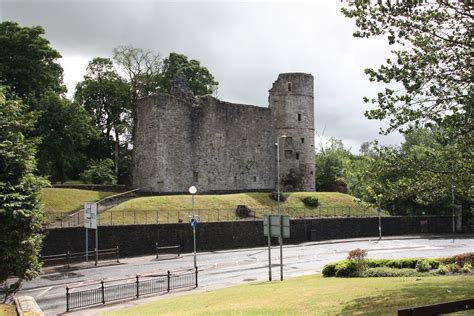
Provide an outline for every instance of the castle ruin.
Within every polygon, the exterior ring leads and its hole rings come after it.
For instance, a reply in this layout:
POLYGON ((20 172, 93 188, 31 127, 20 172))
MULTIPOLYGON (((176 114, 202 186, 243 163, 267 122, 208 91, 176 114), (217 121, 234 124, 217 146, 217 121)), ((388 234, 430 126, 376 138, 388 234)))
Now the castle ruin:
POLYGON ((268 191, 276 190, 277 176, 277 138, 280 145, 280 182, 282 191, 315 191, 314 134, 314 109, 313 76, 305 73, 285 73, 280 75, 269 91, 268 108, 263 107, 225 102, 210 96, 204 97, 197 103, 183 76, 177 76, 170 94, 161 93, 140 99, 137 105, 137 122, 134 142, 133 173, 133 186, 154 193, 186 193, 190 185, 195 185, 200 193, 223 192, 268 191))

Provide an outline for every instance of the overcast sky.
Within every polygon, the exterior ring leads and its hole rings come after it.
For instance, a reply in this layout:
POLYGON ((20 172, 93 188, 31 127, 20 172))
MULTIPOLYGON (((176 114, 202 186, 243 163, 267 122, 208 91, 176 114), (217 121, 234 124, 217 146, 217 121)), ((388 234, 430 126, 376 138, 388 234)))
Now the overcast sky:
POLYGON ((363 70, 369 67, 377 67, 387 59, 390 49, 385 38, 363 39, 353 38, 354 22, 340 14, 341 0, 289 1, 143 1, 81 0, 0 0, 0 20, 14 20, 24 26, 40 25, 46 29, 46 37, 63 56, 60 62, 64 69, 64 79, 68 89, 68 96, 72 96, 75 84, 83 78, 88 61, 97 56, 110 57, 113 48, 120 45, 130 45, 159 52, 164 58, 171 52, 181 53, 198 60, 209 69, 219 83, 219 95, 221 99, 232 102, 267 106, 268 91, 280 72, 310 72, 315 78, 315 126, 317 135, 342 139, 347 148, 357 153, 362 142, 377 139, 383 144, 398 144, 402 137, 397 134, 382 136, 377 133, 385 124, 379 121, 370 121, 362 114, 369 107, 361 101, 363 96, 373 97, 382 86, 369 82, 363 70))

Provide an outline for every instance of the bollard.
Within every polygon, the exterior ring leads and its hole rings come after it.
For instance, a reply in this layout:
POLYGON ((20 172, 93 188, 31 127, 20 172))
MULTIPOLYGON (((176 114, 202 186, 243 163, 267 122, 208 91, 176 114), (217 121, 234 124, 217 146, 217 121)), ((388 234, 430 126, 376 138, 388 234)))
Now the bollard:
POLYGON ((71 268, 70 267, 70 251, 67 251, 67 269, 71 268))
POLYGON ((195 286, 198 287, 198 268, 196 265, 195 270, 195 286))
POLYGON ((98 252, 97 248, 94 248, 95 258, 95 266, 97 266, 98 262, 98 252))
POLYGON ((158 259, 158 242, 155 243, 156 251, 156 259, 158 259))

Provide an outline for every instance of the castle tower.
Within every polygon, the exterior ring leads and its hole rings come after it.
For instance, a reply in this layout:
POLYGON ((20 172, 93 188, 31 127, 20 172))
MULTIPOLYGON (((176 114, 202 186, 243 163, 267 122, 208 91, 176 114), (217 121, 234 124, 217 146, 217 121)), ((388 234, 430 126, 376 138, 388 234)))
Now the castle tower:
POLYGON ((273 83, 273 87, 269 91, 269 106, 273 123, 275 144, 279 138, 280 160, 280 187, 282 191, 315 191, 315 162, 314 158, 315 154, 314 141, 314 106, 313 77, 311 74, 299 73, 285 73, 279 75, 278 79, 273 83))

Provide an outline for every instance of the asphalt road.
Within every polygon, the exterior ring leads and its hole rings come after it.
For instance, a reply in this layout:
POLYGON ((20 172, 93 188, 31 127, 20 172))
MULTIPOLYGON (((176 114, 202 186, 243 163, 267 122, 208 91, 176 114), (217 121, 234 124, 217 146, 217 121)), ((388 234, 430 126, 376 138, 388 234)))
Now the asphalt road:
MULTIPOLYGON (((441 257, 474 251, 474 236, 453 239, 444 237, 421 237, 412 236, 404 237, 385 238, 380 241, 376 239, 355 239, 307 243, 296 245, 285 245, 283 249, 283 273, 285 278, 307 274, 320 273, 323 266, 327 263, 345 258, 349 250, 356 248, 367 249, 369 258, 441 257)), ((121 263, 105 262, 96 267, 90 264, 83 264, 72 269, 68 272, 46 271, 39 278, 25 283, 20 294, 33 296, 47 316, 64 313, 66 309, 65 300, 66 285, 71 286, 93 282, 150 274, 163 274, 168 270, 172 271, 193 268, 193 254, 184 254, 179 258, 164 260, 156 260, 154 256, 121 259, 121 263)), ((205 252, 197 254, 197 264, 199 268, 199 288, 209 288, 224 287, 229 285, 258 280, 268 280, 268 247, 225 251, 205 252)), ((280 276, 280 268, 279 247, 272 247, 272 272, 274 280, 278 280, 280 276)))

